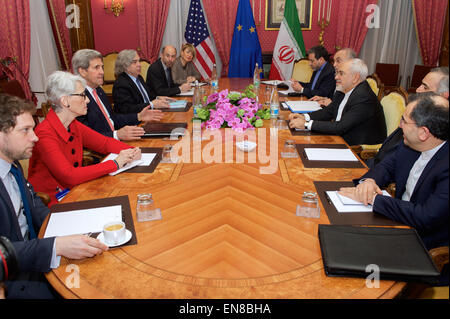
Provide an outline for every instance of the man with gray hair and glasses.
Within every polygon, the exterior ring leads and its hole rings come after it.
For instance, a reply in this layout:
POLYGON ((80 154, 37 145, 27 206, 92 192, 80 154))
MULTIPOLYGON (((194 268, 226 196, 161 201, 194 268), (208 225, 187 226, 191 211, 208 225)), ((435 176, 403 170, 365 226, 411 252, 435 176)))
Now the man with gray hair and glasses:
POLYGON ((103 58, 100 52, 89 49, 77 50, 72 59, 72 65, 74 73, 84 78, 87 84, 85 92, 89 99, 87 114, 77 118, 80 122, 88 126, 94 130, 106 136, 125 141, 140 139, 144 135, 145 131, 142 127, 136 126, 142 121, 160 121, 164 114, 159 110, 153 110, 150 105, 144 108, 138 113, 121 114, 114 112, 106 94, 101 87, 104 81, 103 58))
MULTIPOLYGON (((384 159, 361 178, 354 181, 358 186, 347 188, 341 188, 340 193, 359 202, 373 205, 373 211, 396 221, 415 228, 428 249, 449 245, 449 147, 448 143, 449 129, 449 103, 447 99, 432 92, 412 95, 400 122, 400 126, 403 131, 403 140, 394 152, 387 155, 384 159), (383 196, 380 188, 386 186, 392 182, 396 183, 395 197, 383 196)), ((448 284, 448 269, 444 269, 441 279, 442 284, 448 284)))
POLYGON ((332 103, 326 108, 307 114, 290 114, 289 119, 290 120, 289 127, 301 130, 307 130, 320 133, 327 135, 340 135, 349 145, 370 144, 377 144, 382 142, 386 137, 386 127, 384 115, 382 107, 366 80, 368 72, 367 67, 363 61, 359 59, 352 59, 341 64, 336 71, 336 89, 344 94, 334 94, 332 103))
MULTIPOLYGON (((433 92, 447 99, 449 98, 449 67, 437 67, 430 70, 430 71, 424 78, 421 85, 416 89, 416 93, 420 93, 433 92)), ((374 167, 377 164, 388 154, 394 151, 400 142, 403 138, 403 133, 401 127, 399 127, 391 133, 385 140, 375 156, 376 157, 371 158, 366 161, 366 165, 370 168, 374 167)))

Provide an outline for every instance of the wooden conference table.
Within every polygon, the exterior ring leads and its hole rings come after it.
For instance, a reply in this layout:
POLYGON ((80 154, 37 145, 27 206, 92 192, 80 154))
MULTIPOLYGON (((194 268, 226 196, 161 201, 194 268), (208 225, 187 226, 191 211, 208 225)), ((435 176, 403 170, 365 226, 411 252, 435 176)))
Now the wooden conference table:
MULTIPOLYGON (((313 181, 349 181, 362 175, 367 169, 327 168, 317 169, 305 168, 300 158, 282 159, 279 155, 275 174, 260 174, 258 169, 269 164, 249 163, 246 156, 244 163, 196 163, 160 164, 152 174, 121 173, 115 176, 107 176, 75 187, 63 201, 64 203, 125 195, 129 197, 138 244, 111 249, 99 256, 78 261, 62 258, 60 267, 47 274, 48 281, 65 298, 139 298, 153 299, 216 298, 231 299, 250 298, 268 299, 337 298, 394 298, 405 285, 391 281, 380 281, 380 288, 366 288, 365 279, 328 277, 324 273, 318 236, 318 225, 330 223, 321 203, 320 218, 296 217, 296 208, 304 191, 315 190, 313 181), (137 193, 151 192, 157 207, 161 208, 162 220, 137 223, 136 215, 137 193), (78 265, 80 274, 79 288, 70 288, 68 277, 74 273, 71 264, 78 265)), ((301 144, 343 144, 343 139, 337 136, 291 136, 290 130, 278 130, 278 155, 286 139, 292 139, 301 144)), ((192 133, 190 120, 193 114, 192 108, 187 112, 166 112, 163 122, 188 122, 188 130, 192 133)), ((251 79, 220 79, 220 89, 243 90, 251 79)), ((129 144, 141 147, 159 147, 179 142, 159 139, 143 139, 129 144)), ((211 141, 202 141, 202 149, 211 141)), ((270 121, 265 121, 265 127, 270 127, 270 121)))

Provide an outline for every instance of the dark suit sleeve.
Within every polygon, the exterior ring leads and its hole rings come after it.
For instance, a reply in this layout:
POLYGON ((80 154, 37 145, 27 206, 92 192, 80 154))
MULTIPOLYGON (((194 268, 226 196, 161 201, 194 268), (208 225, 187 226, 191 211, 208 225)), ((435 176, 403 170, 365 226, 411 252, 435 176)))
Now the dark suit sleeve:
POLYGON ((146 82, 148 86, 151 90, 154 95, 159 96, 175 96, 181 92, 180 88, 176 85, 173 87, 168 88, 167 82, 165 78, 164 70, 161 66, 157 64, 160 62, 156 62, 150 66, 147 73, 147 77, 146 82))
POLYGON ((85 115, 77 117, 77 120, 81 122, 83 124, 95 130, 104 136, 113 137, 113 131, 112 131, 108 128, 105 126, 101 126, 101 127, 90 122, 89 119, 89 105, 88 108, 88 113, 85 115))
POLYGON ((135 91, 132 86, 131 79, 129 81, 125 79, 123 75, 119 75, 113 86, 112 95, 113 93, 114 106, 115 110, 119 113, 138 113, 142 111, 150 103, 144 103, 142 98, 136 94, 140 93, 135 91))
POLYGON ((435 189, 424 203, 418 204, 408 201, 404 201, 400 199, 383 196, 376 196, 374 204, 374 211, 380 213, 389 218, 415 228, 420 231, 428 231, 434 228, 436 228, 448 221, 448 214, 449 204, 448 200, 449 196, 449 176, 448 170, 440 175, 436 183, 435 189))
POLYGON ((320 74, 314 89, 311 89, 312 84, 314 77, 311 77, 311 81, 309 83, 305 83, 299 82, 304 88, 303 93, 306 97, 310 98, 314 96, 319 96, 332 98, 336 87, 335 75, 334 68, 328 62, 327 64, 320 74))
MULTIPOLYGON (((341 136, 356 126, 369 120, 373 117, 374 111, 373 103, 366 97, 360 95, 355 98, 350 97, 346 105, 340 121, 325 121, 321 118, 317 116, 316 112, 311 113, 310 117, 314 121, 311 128, 313 131, 331 135, 339 135, 341 136)), ((339 106, 336 102, 333 106, 337 111, 339 106)), ((328 107, 318 111, 318 112, 327 110, 328 107)))

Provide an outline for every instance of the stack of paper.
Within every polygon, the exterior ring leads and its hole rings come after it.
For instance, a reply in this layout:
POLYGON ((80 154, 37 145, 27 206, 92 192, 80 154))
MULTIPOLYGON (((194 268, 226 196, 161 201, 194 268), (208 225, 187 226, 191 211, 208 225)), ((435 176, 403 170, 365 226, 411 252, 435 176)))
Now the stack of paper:
MULTIPOLYGON (((121 168, 115 171, 116 172, 109 173, 109 175, 113 176, 127 170, 139 165, 143 164, 143 161, 141 160, 137 160, 127 164, 121 168)), ((101 162, 104 162, 109 160, 113 160, 117 158, 118 154, 111 153, 101 162)))
POLYGON ((343 149, 321 148, 304 148, 308 160, 315 161, 359 161, 354 155, 350 149, 343 149))
POLYGON ((285 101, 287 102, 283 102, 287 108, 288 107, 292 112, 297 113, 307 113, 316 111, 321 109, 320 105, 318 102, 314 101, 285 101))
POLYGON ((185 108, 187 103, 187 101, 185 100, 177 100, 173 102, 170 102, 169 104, 169 108, 177 109, 180 108, 185 108))
MULTIPOLYGON (((364 212, 373 212, 373 205, 366 205, 344 196, 338 193, 338 191, 327 191, 326 193, 331 202, 339 213, 364 212)), ((391 196, 384 189, 383 192, 383 196, 391 196)))
POLYGON ((269 85, 278 86, 276 85, 282 84, 289 85, 290 83, 290 81, 271 80, 267 80, 269 81, 261 81, 262 84, 269 85))
POLYGON ((192 89, 189 91, 185 92, 181 92, 178 94, 176 95, 179 96, 193 96, 194 92, 194 90, 192 89))
POLYGON ((101 232, 103 231, 103 227, 106 223, 114 221, 122 221, 122 205, 116 205, 114 206, 104 207, 56 213, 51 214, 49 220, 44 236, 44 238, 59 236, 66 236, 78 234, 83 234, 101 232))

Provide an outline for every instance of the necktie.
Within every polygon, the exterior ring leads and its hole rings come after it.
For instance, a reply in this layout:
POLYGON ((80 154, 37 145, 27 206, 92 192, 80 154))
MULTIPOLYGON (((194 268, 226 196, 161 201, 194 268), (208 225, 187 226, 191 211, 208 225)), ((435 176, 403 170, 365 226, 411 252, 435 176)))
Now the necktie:
POLYGON ((96 89, 92 90, 94 97, 98 106, 102 112, 104 116, 112 131, 114 131, 114 127, 102 104, 100 101, 99 97, 96 91, 96 89))
POLYGON ((171 87, 172 80, 171 73, 171 68, 167 68, 166 71, 166 75, 168 83, 168 86, 171 87))
POLYGON ((145 90, 139 80, 140 79, 137 79, 138 89, 140 90, 141 94, 143 97, 145 103, 149 103, 148 95, 146 94, 145 90))
POLYGON ((34 229, 31 214, 31 212, 28 200, 26 196, 26 192, 22 174, 16 166, 12 165, 10 171, 13 175, 14 176, 19 187, 19 188, 21 195, 23 207, 25 214, 27 220, 30 239, 34 239, 37 237, 34 229))

